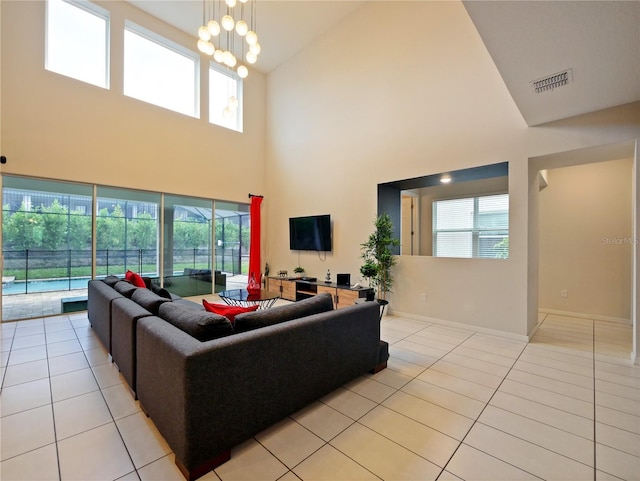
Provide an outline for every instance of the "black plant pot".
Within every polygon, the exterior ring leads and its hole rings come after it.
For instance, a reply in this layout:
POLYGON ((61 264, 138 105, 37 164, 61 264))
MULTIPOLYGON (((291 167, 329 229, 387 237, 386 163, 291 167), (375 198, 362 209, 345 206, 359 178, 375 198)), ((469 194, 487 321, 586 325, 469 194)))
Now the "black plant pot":
POLYGON ((387 300, 381 299, 377 299, 377 301, 380 307, 380 320, 381 322, 384 314, 385 307, 389 304, 389 301, 387 300))
POLYGON ((375 298, 375 291, 372 289, 368 289, 370 290, 367 290, 365 295, 366 301, 373 301, 375 298))

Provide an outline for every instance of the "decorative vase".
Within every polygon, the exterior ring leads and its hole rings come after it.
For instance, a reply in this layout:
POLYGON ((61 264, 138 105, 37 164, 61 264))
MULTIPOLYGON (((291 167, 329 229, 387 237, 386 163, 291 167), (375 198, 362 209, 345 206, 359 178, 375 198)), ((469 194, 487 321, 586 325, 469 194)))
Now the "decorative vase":
POLYGON ((259 293, 261 289, 259 283, 255 278, 253 274, 251 274, 247 287, 247 290, 250 295, 254 295, 259 293))

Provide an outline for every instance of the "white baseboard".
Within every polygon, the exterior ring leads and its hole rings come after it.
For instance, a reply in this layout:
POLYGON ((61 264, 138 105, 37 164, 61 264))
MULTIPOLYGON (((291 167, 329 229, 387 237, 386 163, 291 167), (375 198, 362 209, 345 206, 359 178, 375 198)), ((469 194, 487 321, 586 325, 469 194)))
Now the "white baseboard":
POLYGON ((630 319, 598 315, 565 311, 553 309, 544 308, 540 308, 537 310, 541 313, 556 315, 567 317, 572 317, 576 318, 594 320, 619 323, 627 325, 631 325, 630 319))
POLYGON ((528 342, 530 342, 536 334, 539 329, 541 325, 541 324, 539 321, 534 327, 527 337, 528 337, 528 342))
POLYGON ((400 317, 428 322, 434 324, 444 325, 445 326, 474 332, 508 339, 528 343, 532 335, 520 335, 503 331, 467 324, 424 316, 395 311, 389 313, 389 317, 400 317))
MULTIPOLYGON (((537 323, 528 335, 521 335, 467 324, 408 313, 394 311, 386 311, 383 320, 386 318, 400 317, 417 320, 449 327, 461 329, 517 341, 529 343, 541 326, 541 323, 537 323)), ((594 320, 619 323, 627 325, 631 324, 629 319, 618 318, 603 316, 595 316, 582 313, 577 313, 541 308, 538 312, 543 313, 594 320)), ((640 358, 633 351, 630 355, 631 362, 636 365, 640 365, 640 358)))

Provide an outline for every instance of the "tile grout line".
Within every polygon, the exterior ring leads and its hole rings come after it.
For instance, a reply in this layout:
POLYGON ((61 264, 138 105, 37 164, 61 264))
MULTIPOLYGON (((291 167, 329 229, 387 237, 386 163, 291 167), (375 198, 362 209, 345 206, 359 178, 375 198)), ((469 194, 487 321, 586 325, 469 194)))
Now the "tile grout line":
MULTIPOLYGON (((475 425, 479 423, 479 419, 504 382, 511 371, 524 352, 528 344, 526 344, 519 353, 517 358, 515 358, 512 365, 502 379, 476 418, 466 433, 463 437, 443 468, 441 474, 444 472, 451 461, 464 442, 475 425)), ((504 463, 514 467, 535 477, 540 478, 538 476, 510 463, 483 451, 479 450, 485 454, 499 460, 504 463)), ((474 449, 478 449, 471 446, 474 449)))
MULTIPOLYGON (((59 440, 57 434, 55 419, 55 415, 53 395, 51 380, 52 378, 49 363, 50 359, 48 354, 49 346, 47 342, 47 334, 44 319, 42 317, 45 342, 44 346, 45 348, 47 368, 47 379, 49 382, 50 406, 52 414, 54 441, 56 452, 56 458, 58 470, 58 479, 62 480, 60 460, 60 455, 58 447, 58 443, 100 427, 108 425, 108 423, 97 426, 75 434, 66 438, 59 440)), ((86 351, 79 338, 76 331, 76 327, 67 315, 67 321, 69 322, 74 333, 75 339, 80 345, 81 351, 87 362, 88 368, 91 372, 92 376, 95 381, 101 396, 122 441, 126 451, 130 459, 135 472, 139 478, 134 462, 115 421, 113 414, 105 398, 100 385, 89 361, 86 355, 86 351)), ((12 458, 40 449, 45 446, 41 446, 24 452, 12 457, 12 458)), ((55 402, 60 402, 80 396, 85 394, 73 396, 55 402)), ((77 370, 69 372, 76 372, 77 370)))
POLYGON ((595 322, 591 319, 592 331, 592 358, 593 380, 593 437, 594 441, 593 446, 593 463, 594 467, 593 472, 593 481, 597 481, 597 448, 596 427, 597 423, 596 418, 596 378, 595 380, 596 372, 596 335, 595 322))
MULTIPOLYGON (((473 332, 458 344, 442 356, 429 366, 426 367, 419 373, 412 377, 412 379, 399 388, 394 388, 393 386, 389 386, 383 383, 379 383, 392 388, 396 390, 381 401, 377 402, 363 396, 377 404, 357 419, 349 418, 354 422, 352 422, 328 441, 321 438, 324 444, 295 465, 294 468, 300 465, 307 459, 324 447, 329 446, 334 449, 335 449, 362 468, 377 478, 381 478, 357 461, 331 444, 331 441, 337 438, 341 434, 353 426, 357 424, 383 437, 393 443, 413 453, 438 467, 442 470, 438 476, 442 473, 443 469, 439 466, 431 461, 401 445, 395 441, 381 434, 365 425, 359 423, 359 420, 378 407, 382 406, 382 403, 398 392, 410 382, 417 379, 417 377, 426 371, 434 364, 467 340, 473 336, 473 332)), ((254 437, 253 439, 266 449, 271 454, 283 464, 293 474, 298 477, 294 471, 293 473, 293 468, 290 468, 264 445, 254 437)), ((429 324, 429 325, 413 333, 409 334, 402 338, 397 340, 396 343, 406 339, 432 326, 434 324, 429 324)), ((317 434, 310 430, 308 428, 289 416, 289 419, 295 422, 314 435, 319 437, 317 434)), ((372 376, 363 375, 362 377, 377 382, 372 376)), ((317 401, 334 410, 336 409, 320 400, 317 401)), ((357 395, 362 395, 343 386, 343 388, 357 395)), ((398 373, 399 372, 392 369, 391 370, 398 373)), ((403 414, 397 413, 403 416, 403 414)), ((336 412, 341 412, 336 410, 336 412)))
MULTIPOLYGON (((421 371, 421 372, 414 376, 411 382, 416 380, 422 374, 430 369, 438 362, 443 359, 449 354, 462 345, 467 341, 478 334, 472 331, 468 336, 458 342, 458 344, 451 348, 444 354, 438 358, 432 363, 421 371)), ((419 453, 414 453, 422 458, 440 468, 440 472, 436 478, 436 481, 439 479, 446 470, 446 468, 450 461, 458 450, 462 444, 466 435, 459 441, 451 436, 436 429, 430 426, 426 426, 446 436, 450 437, 455 440, 458 444, 456 448, 451 455, 447 461, 442 467, 418 454, 419 453)), ((434 324, 430 324, 430 325, 422 329, 411 335, 415 335, 417 332, 421 332, 434 324)), ((431 403, 442 408, 449 410, 448 408, 439 405, 434 403, 431 403)), ((398 414, 406 417, 405 415, 396 411, 392 409, 390 409, 398 414)), ((403 388, 397 388, 395 393, 399 392, 403 388)), ((468 434, 475 423, 475 420, 467 433, 468 434)), ((399 444, 390 439, 385 436, 383 436, 396 444, 399 444)), ((409 449, 401 445, 400 446, 407 450, 409 449)), ((411 336, 407 336, 401 340, 403 340, 411 336)), ((381 437, 383 435, 378 433, 381 437)), ((407 382, 403 387, 406 386, 407 382)), ((406 393, 411 396, 413 395, 406 393)), ((456 375, 452 377, 457 377, 456 375)), ((414 451, 409 450, 410 452, 414 451)), ((423 423, 418 422, 421 424, 423 423)), ((450 411, 455 412, 456 411, 450 411)), ((431 401, 426 401, 429 402, 431 401)), ((486 408, 486 403, 485 406, 486 408)), ((460 413, 455 413, 458 414, 460 413)), ((472 418, 467 418, 470 419, 472 418)))
MULTIPOLYGON (((596 445, 595 436, 597 428, 597 423, 595 417, 596 411, 596 407, 595 403, 596 395, 595 388, 597 381, 595 374, 595 371, 598 364, 596 357, 596 350, 598 345, 597 338, 597 331, 595 323, 592 323, 591 330, 592 328, 592 337, 591 341, 592 360, 591 364, 592 364, 594 374, 592 378, 593 392, 593 400, 594 404, 593 408, 594 412, 593 426, 594 442, 593 446, 594 448, 594 479, 597 479, 597 469, 595 466, 595 457, 597 452, 596 445)), ((484 408, 478 416, 478 419, 491 401, 491 400, 495 395, 501 387, 503 385, 504 381, 508 380, 507 377, 510 373, 516 370, 515 366, 519 359, 527 353, 527 347, 531 344, 526 344, 518 356, 513 362, 512 366, 504 376, 501 375, 502 379, 499 385, 495 388, 493 388, 494 392, 486 403, 484 408)), ((411 376, 410 380, 417 380, 418 377, 425 372, 432 369, 435 364, 444 358, 448 354, 445 354, 439 358, 435 362, 431 364, 427 367, 423 369, 419 373, 414 376, 411 376)), ((49 381, 51 378, 51 372, 49 364, 50 359, 49 358, 49 344, 46 342, 49 338, 46 331, 46 323, 45 325, 45 345, 47 356, 47 365, 49 376, 49 381)), ((453 348, 449 352, 453 351, 460 346, 474 337, 477 333, 473 333, 468 337, 460 342, 459 340, 459 345, 453 348)), ((447 462, 447 466, 451 461, 463 442, 464 442, 464 437, 462 441, 458 441, 458 445, 456 449, 451 456, 447 462)), ((470 432, 474 425, 479 424, 484 425, 476 419, 471 426, 465 437, 466 438, 470 432)), ((391 386, 389 387, 395 388, 393 392, 390 396, 402 390, 403 386, 399 387, 391 386)), ((347 429, 355 424, 360 424, 360 419, 363 417, 361 416, 350 424, 346 429, 347 429)), ((11 340, 11 344, 13 348, 13 343, 15 339, 16 330, 13 330, 11 340)), ((74 329, 74 333, 77 339, 79 339, 78 335, 78 331, 75 330, 76 326, 72 324, 72 328, 74 329)), ((111 415, 112 420, 115 422, 115 419, 107 403, 107 407, 111 415)), ((374 409, 378 406, 382 406, 382 401, 376 403, 372 409, 374 409)), ((59 456, 57 460, 58 464, 59 476, 61 476, 60 471, 60 461, 59 456)), ((102 396, 104 400, 103 388, 98 385, 98 388, 101 392, 102 396)), ((387 385, 387 384, 381 382, 376 380, 372 377, 366 376, 368 378, 377 382, 387 385)), ((443 467, 438 477, 443 476, 444 471, 446 467, 446 464, 444 469, 443 467)), ((323 446, 330 445, 330 441, 326 441, 322 440, 325 442, 321 445, 323 446)), ((293 471, 292 469, 287 469, 287 472, 289 472, 295 476, 298 477, 293 471)), ((83 354, 86 359, 87 357, 86 350, 82 347, 83 354)), ((409 334, 401 340, 410 338, 413 334, 409 334)), ((93 377, 97 379, 95 373, 94 374, 91 364, 89 366, 92 370, 93 377)), ((280 459, 272 453, 267 448, 267 451, 277 459, 280 459)), ((137 476, 139 476, 138 469, 133 465, 137 476)), ((503 462, 510 465, 518 468, 519 469, 523 469, 516 466, 501 460, 503 462)), ((426 329, 428 329, 428 326, 418 331, 418 333, 422 332, 426 329)), ((52 397, 52 387, 50 382, 50 394, 52 397)), ((124 444, 124 439, 122 439, 122 435, 123 434, 119 433, 121 438, 124 444)), ((393 441, 391 441, 396 445, 403 446, 393 441)), ((220 477, 214 472, 217 480, 220 477)), ((496 459, 500 460, 501 459, 494 456, 490 456, 496 459)), ((614 449, 618 450, 618 448, 611 446, 613 450, 614 449)), ((394 372, 402 374, 402 373, 398 371, 394 371, 394 372)), ((350 457, 349 457, 352 461, 357 462, 350 457)), ((4 376, 2 380, 2 383, 4 383, 4 376)), ((56 452, 57 450, 57 440, 56 442, 56 452)), ((133 471, 128 474, 131 475, 133 474, 133 471)), ((54 421, 54 430, 55 428, 55 419, 54 421)), ((308 432, 310 430, 305 427, 308 432)), ((51 402, 53 405, 53 398, 51 402)), ((365 469, 362 465, 357 463, 365 469)), ((6 375, 6 369, 4 373, 6 375)), ((327 405, 327 406, 331 408, 331 406, 327 405)), ((294 422, 298 422, 295 419, 294 422)), ((285 474, 282 476, 286 476, 286 472, 285 474)), ((263 445, 258 441, 259 444, 263 445)), ((367 413, 371 411, 369 410, 367 413)), ((365 413, 363 416, 367 414, 365 413)), ((352 420, 355 418, 351 418, 352 420)), ((314 451, 314 453, 316 452, 318 451, 314 451)), ((131 457, 130 455, 129 453, 129 457, 131 457)), ((299 462, 298 464, 295 466, 298 466, 299 462)), ((550 450, 553 452, 555 451, 550 450)), ((106 404, 106 398, 105 401, 106 404)), ((126 449, 126 443, 125 446, 126 449)), ((407 362, 409 361, 404 361, 407 362)), ((463 379, 465 378, 460 378, 463 379)), ((549 448, 544 448, 547 449, 549 448)), ((558 454, 560 453, 555 453, 558 454)))
MULTIPOLYGON (((7 369, 9 365, 9 361, 11 357, 11 354, 13 350, 13 343, 15 339, 16 328, 14 327, 11 338, 11 343, 9 347, 9 352, 2 374, 2 379, 0 379, 0 394, 4 388, 4 382, 6 375, 7 369)), ((0 329, 2 325, 0 321, 0 329)))
MULTIPOLYGON (((394 388, 391 386, 387 387, 391 387, 396 390, 387 396, 379 402, 377 402, 363 396, 364 397, 376 403, 374 407, 361 416, 357 420, 353 420, 353 422, 339 433, 334 436, 328 441, 324 444, 330 446, 335 449, 362 468, 377 478, 381 479, 378 475, 374 473, 357 461, 350 456, 331 444, 331 441, 337 438, 341 434, 345 432, 348 429, 357 424, 363 427, 372 431, 388 440, 393 443, 403 448, 408 450, 409 449, 403 446, 383 435, 373 430, 367 426, 359 423, 359 420, 367 414, 378 407, 382 406, 382 403, 402 389, 400 388, 394 388)), ((426 367, 411 379, 414 380, 420 375, 424 372, 430 368, 426 367)), ((420 332, 424 329, 420 329, 415 333, 411 334, 395 342, 398 342, 414 335, 418 332, 420 332)), ((374 380, 375 382, 379 382, 371 378, 374 376, 368 376, 362 375, 367 379, 374 380)), ((360 394, 345 387, 349 391, 354 393, 360 395, 360 394)), ((432 325, 431 324, 424 328, 425 329, 432 325)), ((386 386, 384 383, 379 383, 386 386)), ((406 386, 407 382, 404 386, 402 387, 406 386)), ((427 460, 428 462, 432 461, 427 460)), ((331 408, 331 406, 327 406, 331 408)))
MULTIPOLYGON (((62 476, 60 458, 60 454, 58 444, 58 436, 56 428, 56 419, 54 405, 52 384, 51 381, 51 372, 49 362, 49 347, 47 341, 47 331, 43 317, 42 321, 45 344, 45 350, 47 365, 47 377, 51 402, 50 406, 52 417, 55 450, 56 452, 56 459, 58 474, 58 479, 62 481, 62 476)), ((73 334, 77 336, 75 330, 73 334)), ((67 319, 70 324, 71 324, 68 318, 67 319)))
MULTIPOLYGON (((120 429, 115 419, 112 411, 104 395, 102 386, 100 384, 96 376, 90 361, 86 354, 85 348, 80 341, 78 337, 77 339, 81 346, 83 354, 91 371, 93 377, 98 387, 98 390, 103 401, 108 411, 114 426, 123 445, 133 468, 133 471, 123 474, 124 477, 132 472, 135 472, 138 479, 141 479, 134 461, 120 429)), ((115 365, 111 355, 105 347, 107 354, 107 364, 115 365)), ((87 323, 90 328, 92 333, 96 334, 88 318, 88 312, 87 314, 87 323)), ((76 327, 72 322, 72 326, 77 337, 76 327)))
MULTIPOLYGON (((299 466, 305 461, 322 449, 327 446, 337 450, 377 478, 380 478, 373 472, 330 444, 332 440, 333 440, 359 422, 353 419, 329 405, 320 400, 316 401, 323 404, 328 408, 333 410, 349 418, 352 422, 347 426, 336 434, 329 440, 322 438, 290 415, 285 418, 290 420, 298 425, 313 435, 322 440, 323 444, 315 450, 306 456, 291 468, 256 437, 258 435, 251 437, 253 439, 276 459, 286 467, 288 472, 290 472, 300 480, 299 476, 292 470, 299 466)), ((376 405, 360 417, 361 418, 381 404, 377 403, 376 405)), ((220 479, 221 479, 213 468, 212 472, 220 479)), ((284 477, 288 473, 286 473, 277 479, 284 477)), ((343 386, 342 386, 345 390, 349 390, 343 386)))
MULTIPOLYGON (((594 432, 593 440, 594 454, 593 467, 594 477, 594 481, 596 480, 596 469, 595 464, 596 466, 595 455, 596 440, 595 435, 595 410, 594 413, 594 429, 593 434, 594 432)), ((560 456, 566 457, 582 464, 586 464, 582 462, 569 457, 565 455, 560 453, 556 453, 556 452, 532 442, 522 438, 515 436, 516 438, 521 439, 525 441, 540 447, 547 450, 551 451, 560 456)), ((595 409, 595 374, 594 375, 593 381, 594 385, 593 393, 594 399, 594 411, 595 409)), ((522 354, 530 344, 528 343, 523 349, 522 354)), ((596 344, 595 343, 595 339, 596 338, 592 337, 592 345, 596 344)), ((592 358, 592 363, 595 363, 595 357, 592 358)), ((518 467, 519 466, 514 466, 517 468, 524 471, 523 469, 518 467)), ((534 421, 539 422, 541 422, 534 419, 532 419, 534 421)), ((517 361, 517 359, 514 363, 514 367, 517 361)), ((505 381, 507 376, 508 372, 505 376, 505 381)), ((511 372, 512 368, 508 371, 511 372)), ((496 388, 496 393, 499 388, 499 386, 497 390, 496 388)), ((534 474, 532 473, 528 473, 532 475, 534 474)), ((487 453, 484 454, 487 454, 491 456, 491 455, 487 453)), ((501 461, 506 462, 506 461, 501 460, 501 461)), ((521 396, 517 396, 515 397, 519 397, 521 396)), ((474 421, 474 425, 476 424, 474 421)), ((543 423, 541 424, 545 424, 547 423, 543 423)), ((504 431, 499 430, 502 432, 504 431)), ((546 321, 546 316, 545 319, 546 321)), ((518 413, 513 413, 516 414, 518 413)), ((475 421, 478 422, 480 421, 475 421)), ((505 433, 508 434, 510 433, 505 433)), ((498 459, 500 458, 495 458, 498 459)), ((511 463, 506 463, 509 464, 511 463)), ((594 372, 595 373, 595 369, 594 372)))

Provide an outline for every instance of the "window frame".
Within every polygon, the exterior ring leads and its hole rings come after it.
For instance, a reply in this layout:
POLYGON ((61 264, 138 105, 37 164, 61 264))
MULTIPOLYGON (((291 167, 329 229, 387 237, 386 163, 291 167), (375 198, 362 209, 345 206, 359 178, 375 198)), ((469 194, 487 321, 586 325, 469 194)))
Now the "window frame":
POLYGON ((243 92, 244 90, 243 79, 238 76, 236 72, 232 71, 221 66, 217 62, 209 61, 208 78, 208 107, 209 111, 208 122, 213 125, 233 130, 239 133, 243 133, 243 115, 244 105, 243 92), (212 103, 213 93, 211 89, 211 72, 212 70, 218 74, 225 76, 236 82, 236 97, 238 102, 238 106, 236 110, 236 119, 235 126, 232 126, 217 122, 212 119, 212 103))
POLYGON ((71 0, 55 0, 67 4, 105 21, 104 58, 104 65, 105 69, 103 83, 102 85, 72 75, 68 72, 62 72, 59 70, 55 70, 49 66, 49 41, 50 19, 50 7, 51 1, 47 0, 45 11, 45 33, 44 64, 45 70, 92 85, 108 90, 110 89, 110 51, 111 47, 110 36, 111 24, 110 11, 95 4, 87 1, 71 0))
POLYGON ((200 78, 200 55, 192 50, 172 40, 146 28, 128 19, 125 19, 123 31, 123 48, 122 52, 123 66, 123 89, 122 94, 126 97, 130 98, 171 111, 172 112, 194 118, 199 119, 201 115, 200 108, 201 91, 200 78), (145 99, 142 99, 126 93, 126 58, 127 54, 126 43, 126 33, 129 32, 174 53, 182 56, 194 62, 193 69, 193 74, 194 78, 193 87, 194 98, 193 113, 186 113, 167 106, 158 104, 145 99))
POLYGON ((508 241, 510 233, 509 224, 509 192, 485 193, 478 195, 462 195, 454 197, 434 199, 432 202, 432 237, 433 241, 432 252, 433 257, 465 258, 480 259, 509 259, 509 250, 508 243, 502 256, 487 257, 481 255, 482 251, 480 240, 483 234, 490 234, 499 231, 506 231, 506 234, 495 234, 508 241), (442 202, 457 200, 465 200, 471 198, 473 202, 472 223, 473 225, 468 228, 454 228, 438 229, 437 224, 438 215, 437 208, 438 204, 442 202), (480 199, 490 197, 499 197, 506 196, 507 204, 507 222, 505 228, 497 227, 493 228, 489 227, 483 227, 479 225, 480 215, 479 205, 480 199), (445 233, 467 233, 471 235, 471 256, 438 255, 438 234, 443 234, 445 233))

